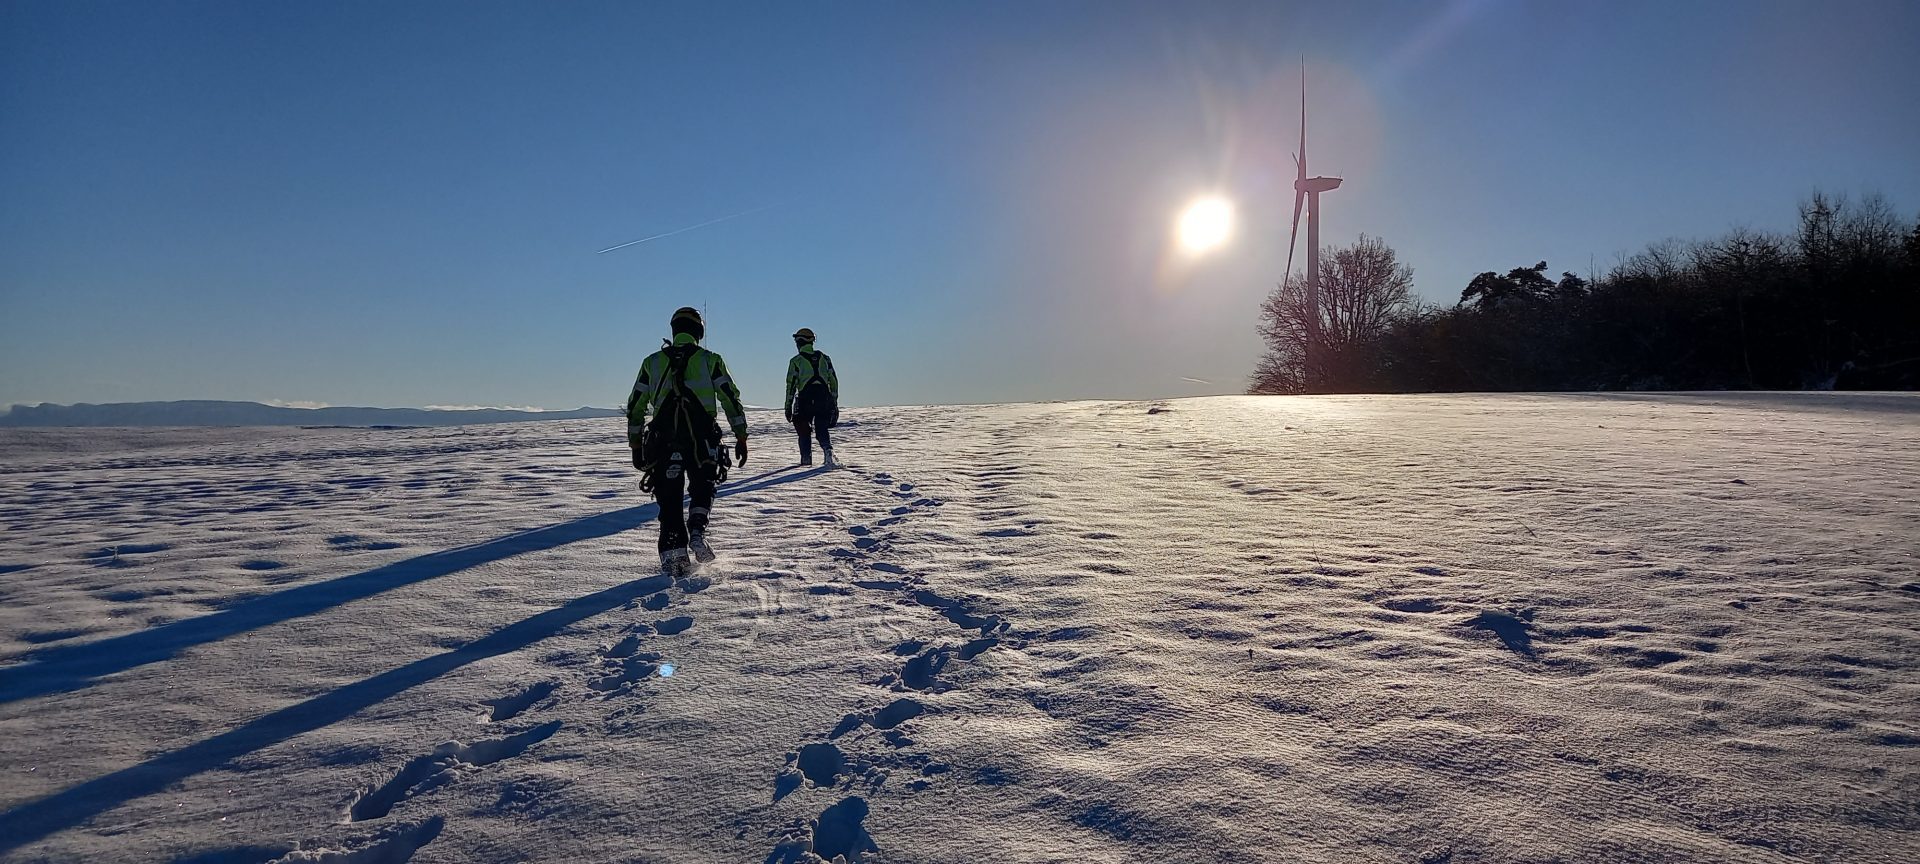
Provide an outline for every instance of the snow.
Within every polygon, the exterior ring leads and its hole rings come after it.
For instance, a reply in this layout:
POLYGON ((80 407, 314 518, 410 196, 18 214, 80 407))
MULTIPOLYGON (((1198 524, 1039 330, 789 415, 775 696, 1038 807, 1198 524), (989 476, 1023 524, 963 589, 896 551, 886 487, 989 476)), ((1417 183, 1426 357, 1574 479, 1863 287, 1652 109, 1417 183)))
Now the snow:
POLYGON ((836 470, 797 468, 790 433, 756 415, 754 457, 722 493, 712 534, 723 558, 679 585, 657 574, 651 508, 635 490, 618 419, 425 429, 10 430, 0 433, 0 860, 177 862, 800 861, 841 854, 872 862, 1081 861, 1489 862, 1556 861, 1914 861, 1920 832, 1920 399, 1904 395, 1605 394, 1207 399, 848 410, 836 470))

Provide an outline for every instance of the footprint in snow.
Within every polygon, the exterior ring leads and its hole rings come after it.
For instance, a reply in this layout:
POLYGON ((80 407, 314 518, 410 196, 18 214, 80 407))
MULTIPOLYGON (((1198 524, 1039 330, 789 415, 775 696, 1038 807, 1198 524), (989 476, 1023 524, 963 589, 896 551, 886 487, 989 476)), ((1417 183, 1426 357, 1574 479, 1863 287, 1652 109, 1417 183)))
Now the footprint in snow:
POLYGON ((590 682, 588 686, 593 690, 613 694, 619 692, 633 684, 651 677, 660 670, 660 655, 652 652, 639 652, 623 659, 617 671, 590 682))
POLYGON ((444 817, 437 815, 420 822, 408 824, 386 830, 370 839, 359 841, 344 849, 323 849, 297 850, 272 860, 267 864, 292 864, 298 862, 333 864, 403 864, 411 859, 414 854, 438 837, 444 826, 444 817))
POLYGON ((33 644, 42 644, 69 639, 84 635, 92 631, 79 628, 68 628, 64 629, 25 632, 20 636, 21 640, 33 644))
POLYGON ((696 574, 685 576, 675 580, 674 586, 686 594, 699 593, 712 585, 712 577, 696 574))
POLYGON ((676 635, 690 628, 695 620, 690 616, 679 616, 654 623, 654 627, 661 635, 676 635))
POLYGON ((867 722, 876 729, 885 730, 891 729, 925 712, 925 706, 918 701, 910 698, 901 698, 878 710, 867 722))
POLYGON ((850 796, 823 811, 814 821, 812 827, 812 845, 815 854, 828 861, 844 856, 847 860, 854 860, 862 853, 880 851, 864 827, 864 821, 870 810, 865 798, 850 796))
POLYGON ((804 778, 799 772, 789 769, 785 769, 776 774, 774 781, 774 789, 772 801, 777 803, 799 788, 804 778))
POLYGON ((866 722, 866 718, 860 714, 846 714, 828 734, 829 740, 835 740, 858 728, 866 722))
POLYGON ((545 699, 553 693, 557 686, 556 682, 548 681, 538 683, 516 694, 482 702, 491 709, 487 722, 501 722, 512 719, 536 703, 545 699))
POLYGON ((1394 611, 1412 613, 1428 613, 1438 611, 1440 607, 1436 601, 1430 598, 1414 598, 1383 601, 1380 606, 1394 611))
POLYGON ((984 637, 969 641, 957 652, 957 656, 964 661, 970 660, 987 650, 992 648, 999 644, 999 639, 995 637, 984 637))
POLYGON ((385 784, 358 797, 349 807, 348 821, 355 822, 385 817, 400 802, 431 791, 457 779, 462 769, 488 765, 520 754, 533 745, 550 737, 562 727, 560 721, 553 721, 508 737, 479 741, 472 745, 463 745, 456 741, 448 741, 438 746, 433 753, 411 760, 385 784))
POLYGON ((643 623, 634 625, 632 632, 606 651, 604 656, 614 659, 624 659, 637 653, 642 637, 646 635, 651 635, 653 628, 643 623))
POLYGON ((953 623, 965 629, 979 629, 983 636, 992 631, 1005 627, 1006 623, 997 616, 976 616, 967 611, 963 603, 946 598, 930 590, 921 589, 915 591, 912 596, 915 602, 938 610, 953 623))
POLYGON ((807 861, 832 861, 842 856, 849 861, 857 860, 862 853, 880 851, 863 826, 870 807, 861 796, 850 796, 829 807, 804 827, 804 831, 796 832, 779 843, 765 860, 765 864, 800 864, 807 861))
POLYGON ((271 846, 249 845, 234 846, 210 850, 179 858, 173 859, 172 864, 254 864, 254 862, 276 862, 286 860, 282 857, 294 850, 285 844, 271 846))
POLYGON ((838 747, 829 743, 812 743, 803 746, 789 768, 783 770, 775 779, 774 801, 778 801, 800 787, 803 778, 817 788, 828 788, 835 784, 840 774, 847 770, 847 763, 844 755, 838 747))
POLYGON ((1534 657, 1531 634, 1532 624, 1530 611, 1524 611, 1518 616, 1502 610, 1486 609, 1464 623, 1469 628, 1492 632, 1506 648, 1527 657, 1534 657))
POLYGON ((951 656, 948 650, 941 648, 931 648, 915 656, 906 663, 900 675, 901 684, 913 690, 924 691, 941 689, 935 678, 944 668, 951 656))

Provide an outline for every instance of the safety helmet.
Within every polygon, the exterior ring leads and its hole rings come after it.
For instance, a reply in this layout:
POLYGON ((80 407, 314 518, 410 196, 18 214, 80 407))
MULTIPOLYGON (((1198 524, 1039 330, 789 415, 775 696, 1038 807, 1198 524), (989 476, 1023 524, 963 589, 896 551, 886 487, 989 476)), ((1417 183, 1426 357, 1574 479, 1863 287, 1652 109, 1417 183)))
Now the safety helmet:
POLYGON ((815 341, 815 333, 809 328, 802 327, 792 335, 796 341, 811 343, 815 341))
POLYGON ((670 320, 670 327, 673 333, 687 333, 692 335, 697 339, 704 339, 704 322, 699 310, 693 307, 682 307, 674 312, 670 320))

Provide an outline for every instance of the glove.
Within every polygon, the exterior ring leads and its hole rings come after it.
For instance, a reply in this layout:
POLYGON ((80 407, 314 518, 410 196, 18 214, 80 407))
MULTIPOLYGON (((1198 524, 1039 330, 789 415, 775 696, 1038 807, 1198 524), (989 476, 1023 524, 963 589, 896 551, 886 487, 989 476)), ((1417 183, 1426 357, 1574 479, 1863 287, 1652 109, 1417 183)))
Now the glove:
POLYGON ((633 466, 636 470, 645 471, 647 466, 643 448, 639 447, 635 447, 631 449, 632 455, 632 462, 633 466))
POLYGON ((746 465, 748 454, 747 439, 745 435, 737 437, 734 452, 736 464, 743 467, 746 465))

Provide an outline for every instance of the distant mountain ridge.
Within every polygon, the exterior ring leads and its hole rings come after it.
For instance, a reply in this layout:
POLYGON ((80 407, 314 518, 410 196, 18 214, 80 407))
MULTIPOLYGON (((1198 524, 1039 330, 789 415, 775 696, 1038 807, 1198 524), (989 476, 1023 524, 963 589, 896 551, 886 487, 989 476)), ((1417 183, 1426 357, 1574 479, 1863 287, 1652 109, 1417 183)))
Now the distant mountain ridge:
POLYGON ((60 405, 46 403, 31 406, 17 404, 0 417, 0 427, 258 426, 448 426, 542 420, 562 420, 621 416, 616 409, 585 407, 567 411, 532 411, 488 408, 451 410, 353 407, 298 408, 273 406, 254 402, 202 400, 183 401, 60 405))

